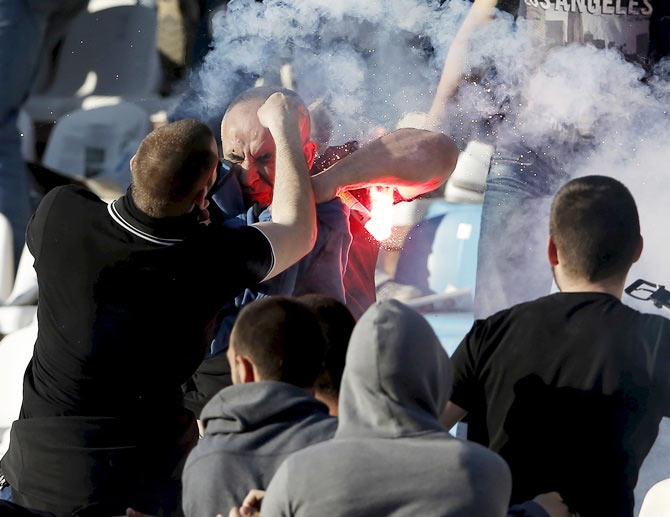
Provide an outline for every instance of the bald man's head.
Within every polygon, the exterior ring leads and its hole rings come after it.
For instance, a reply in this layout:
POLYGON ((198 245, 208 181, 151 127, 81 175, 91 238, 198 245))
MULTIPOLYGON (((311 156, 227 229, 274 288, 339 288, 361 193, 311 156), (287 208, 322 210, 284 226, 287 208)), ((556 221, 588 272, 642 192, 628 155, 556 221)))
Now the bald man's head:
POLYGON ((268 129, 261 124, 257 116, 257 111, 273 93, 279 92, 298 100, 301 106, 300 132, 303 143, 303 149, 308 167, 312 165, 316 152, 316 145, 310 140, 311 124, 308 110, 298 95, 293 91, 281 88, 267 87, 259 87, 244 91, 233 100, 226 111, 221 124, 221 138, 224 157, 232 162, 241 165, 240 181, 245 199, 248 205, 255 203, 265 206, 271 205, 275 170, 275 143, 268 129))
POLYGON ((210 183, 216 168, 218 153, 215 140, 210 130, 206 125, 194 120, 181 120, 156 129, 147 135, 140 145, 131 163, 133 199, 142 210, 154 217, 163 217, 189 211, 198 195, 210 183))

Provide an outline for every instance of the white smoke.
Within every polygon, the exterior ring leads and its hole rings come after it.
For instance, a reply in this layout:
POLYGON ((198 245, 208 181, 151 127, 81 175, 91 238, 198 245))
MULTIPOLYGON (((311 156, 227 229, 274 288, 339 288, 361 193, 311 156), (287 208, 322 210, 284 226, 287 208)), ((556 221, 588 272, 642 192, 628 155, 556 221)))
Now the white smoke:
MULTIPOLYGON (((599 50, 585 45, 557 48, 547 52, 529 43, 525 22, 501 12, 473 37, 467 72, 482 79, 465 83, 446 110, 445 132, 453 135, 462 147, 471 137, 491 141, 524 141, 541 152, 549 137, 567 127, 588 145, 558 156, 564 170, 575 176, 601 173, 619 178, 631 189, 638 203, 647 249, 629 278, 641 276, 655 282, 670 282, 670 270, 665 264, 664 194, 670 191, 670 113, 670 64, 659 65, 654 79, 642 82, 645 71, 638 65, 627 62, 617 50, 599 50), (506 123, 495 123, 502 110, 506 115, 506 123)), ((219 118, 230 100, 257 77, 276 75, 282 63, 291 62, 296 88, 308 104, 324 98, 335 117, 331 145, 354 139, 363 140, 377 130, 391 131, 406 112, 426 111, 430 106, 448 48, 472 3, 465 0, 450 0, 442 6, 437 0, 266 0, 262 3, 246 0, 231 0, 226 11, 213 19, 215 45, 194 77, 195 98, 188 111, 201 119, 219 118)), ((639 307, 649 311, 651 303, 639 307)))

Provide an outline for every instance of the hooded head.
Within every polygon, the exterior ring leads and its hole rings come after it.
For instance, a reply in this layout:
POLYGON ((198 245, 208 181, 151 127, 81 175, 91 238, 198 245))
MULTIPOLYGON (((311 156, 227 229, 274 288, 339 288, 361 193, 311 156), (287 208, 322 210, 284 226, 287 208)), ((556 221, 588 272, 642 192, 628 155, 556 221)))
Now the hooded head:
POLYGON ((433 431, 445 431, 438 421, 450 397, 453 380, 453 368, 449 358, 429 324, 422 316, 397 301, 388 301, 375 304, 362 316, 353 331, 348 349, 339 402, 339 422, 336 437, 372 437, 393 438, 418 434, 433 431))

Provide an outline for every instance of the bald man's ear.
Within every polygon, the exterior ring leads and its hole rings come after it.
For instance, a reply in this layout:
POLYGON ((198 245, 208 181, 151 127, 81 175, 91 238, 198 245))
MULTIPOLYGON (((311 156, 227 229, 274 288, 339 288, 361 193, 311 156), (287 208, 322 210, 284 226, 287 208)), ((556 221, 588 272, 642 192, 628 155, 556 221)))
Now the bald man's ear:
POLYGON ((132 172, 134 165, 136 157, 136 154, 132 154, 134 155, 130 158, 129 164, 131 172, 132 172))
POLYGON ((315 160, 317 151, 317 146, 314 141, 308 140, 303 146, 303 150, 306 160, 309 169, 311 169, 315 160))

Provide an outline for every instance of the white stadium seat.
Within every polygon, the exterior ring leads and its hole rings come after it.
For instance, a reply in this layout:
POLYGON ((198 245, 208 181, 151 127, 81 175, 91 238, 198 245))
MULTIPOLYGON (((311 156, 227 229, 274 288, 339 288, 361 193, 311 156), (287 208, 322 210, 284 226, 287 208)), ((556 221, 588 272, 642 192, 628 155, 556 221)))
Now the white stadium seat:
POLYGON ((53 79, 43 92, 30 97, 24 107, 33 120, 41 122, 49 121, 54 122, 63 115, 81 107, 88 96, 97 98, 96 102, 89 101, 89 107, 119 102, 130 98, 138 100, 157 97, 160 75, 160 66, 156 40, 157 19, 155 9, 139 5, 123 5, 80 14, 73 22, 64 40, 54 72, 53 79))
POLYGON ((18 416, 22 400, 22 383, 25 370, 32 356, 34 345, 37 335, 37 321, 34 317, 31 324, 3 338, 0 342, 0 428, 8 428, 18 416))
POLYGON ((14 276, 14 264, 13 235, 11 226, 7 218, 0 212, 0 302, 5 301, 10 294, 13 286, 14 276))
POLYGON ((124 102, 116 105, 87 110, 77 110, 59 119, 51 132, 43 158, 43 165, 48 168, 63 175, 84 181, 97 194, 103 198, 115 198, 126 190, 130 181, 129 160, 137 149, 141 141, 152 129, 150 118, 146 111, 132 103, 124 102))

